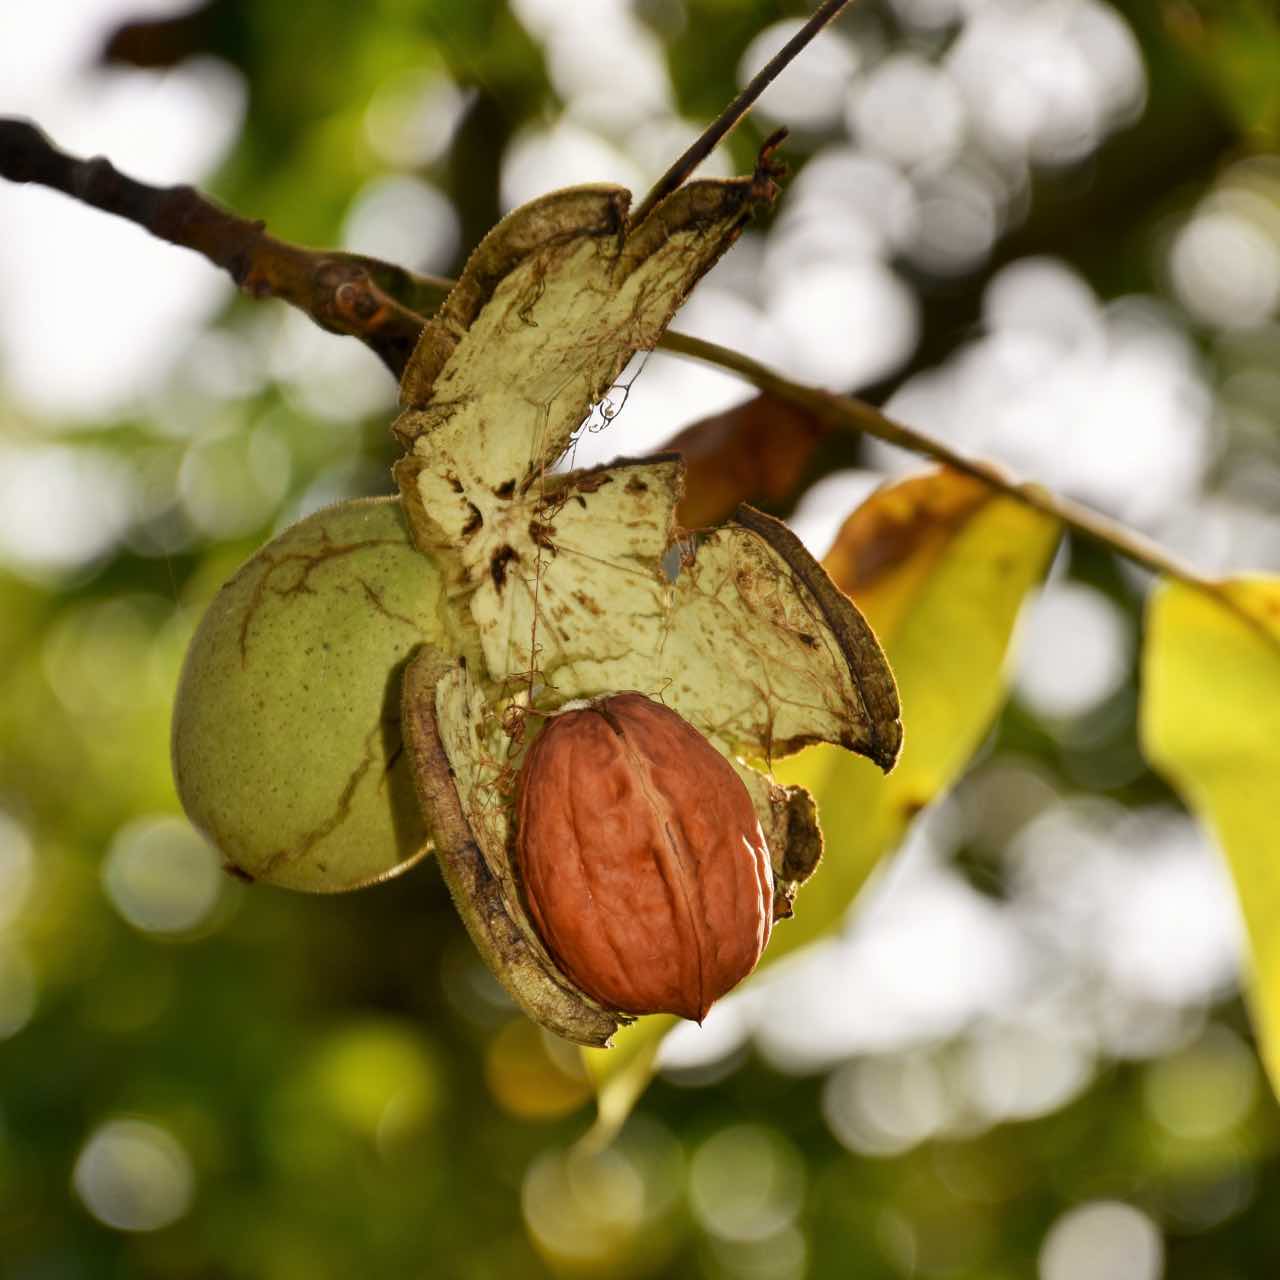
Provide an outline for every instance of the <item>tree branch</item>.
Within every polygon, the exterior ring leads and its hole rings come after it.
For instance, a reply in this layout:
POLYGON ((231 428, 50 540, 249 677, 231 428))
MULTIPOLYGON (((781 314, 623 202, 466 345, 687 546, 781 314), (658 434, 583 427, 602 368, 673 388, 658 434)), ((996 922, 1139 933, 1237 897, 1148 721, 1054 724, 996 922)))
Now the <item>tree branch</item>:
MULTIPOLYGON (((417 274, 377 259, 340 252, 312 250, 268 236, 261 222, 247 220, 225 210, 188 185, 157 189, 121 174, 105 159, 80 160, 59 150, 40 129, 24 119, 0 118, 0 175, 16 182, 44 185, 141 226, 168 242, 197 251, 230 274, 240 288, 256 298, 277 297, 299 308, 324 329, 360 338, 399 378, 429 314, 441 303, 453 281, 417 274)), ((1021 481, 997 464, 958 453, 947 444, 891 418, 869 403, 799 384, 728 348, 668 329, 658 348, 728 369, 779 400, 798 407, 833 429, 867 434, 969 474, 1153 572, 1176 578, 1203 591, 1254 627, 1258 624, 1215 581, 1126 525, 1036 484, 1021 481)))
POLYGON ((1280 639, 1234 599, 1219 580, 1210 578, 1154 541, 1117 520, 1033 482, 1021 480, 997 463, 961 454, 942 441, 892 418, 868 402, 795 383, 736 351, 705 340, 668 330, 659 341, 659 349, 700 360, 736 373, 766 394, 809 412, 818 422, 836 430, 864 433, 968 474, 1022 503, 1062 522, 1066 527, 1153 572, 1177 579, 1210 597, 1279 649, 1280 639))
POLYGON ((32 122, 14 118, 0 118, 0 174, 14 182, 40 184, 141 226, 162 240, 197 251, 230 275, 240 289, 256 298, 277 297, 305 311, 321 328, 357 337, 368 344, 398 378, 430 310, 435 308, 448 286, 376 259, 337 251, 315 251, 268 236, 262 222, 246 220, 218 205, 188 185, 156 188, 122 174, 105 158, 80 159, 62 151, 32 122))
POLYGON ((668 332, 659 344, 663 349, 735 372, 763 392, 808 411, 817 421, 834 429, 861 432, 926 457, 971 476, 1041 512, 1054 517, 1078 533, 1099 542, 1153 572, 1162 573, 1208 590, 1217 584, 1140 533, 1103 514, 1036 484, 1022 481, 996 463, 963 455, 941 441, 895 420, 867 402, 795 383, 734 350, 684 334, 668 332))

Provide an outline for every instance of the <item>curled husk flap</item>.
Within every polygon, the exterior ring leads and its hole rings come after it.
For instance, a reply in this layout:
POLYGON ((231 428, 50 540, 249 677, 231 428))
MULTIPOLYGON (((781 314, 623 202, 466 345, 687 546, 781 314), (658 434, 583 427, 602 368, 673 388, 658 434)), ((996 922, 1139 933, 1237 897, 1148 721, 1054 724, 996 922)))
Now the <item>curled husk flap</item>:
POLYGON ((452 553, 475 538, 510 501, 564 452, 590 406, 602 398, 636 350, 651 349, 692 287, 737 237, 755 205, 771 200, 776 190, 765 166, 750 178, 692 182, 666 198, 635 228, 626 223, 631 193, 613 186, 585 186, 554 192, 511 212, 478 245, 438 314, 428 322, 404 374, 400 396, 405 407, 393 429, 408 451, 395 468, 417 541, 424 550, 452 553))

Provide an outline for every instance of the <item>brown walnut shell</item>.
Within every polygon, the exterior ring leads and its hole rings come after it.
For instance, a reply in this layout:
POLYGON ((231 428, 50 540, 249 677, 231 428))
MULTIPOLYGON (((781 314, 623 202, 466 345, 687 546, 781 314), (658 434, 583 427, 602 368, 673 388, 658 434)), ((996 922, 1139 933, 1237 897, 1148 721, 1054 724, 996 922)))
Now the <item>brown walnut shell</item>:
POLYGON ((519 777, 517 858, 532 920, 557 964, 582 991, 609 1008, 636 1014, 666 1012, 701 1021, 712 1004, 753 970, 770 936, 773 910, 773 879, 766 841, 747 790, 727 760, 690 724, 661 704, 638 693, 621 693, 554 717, 528 751, 519 777))

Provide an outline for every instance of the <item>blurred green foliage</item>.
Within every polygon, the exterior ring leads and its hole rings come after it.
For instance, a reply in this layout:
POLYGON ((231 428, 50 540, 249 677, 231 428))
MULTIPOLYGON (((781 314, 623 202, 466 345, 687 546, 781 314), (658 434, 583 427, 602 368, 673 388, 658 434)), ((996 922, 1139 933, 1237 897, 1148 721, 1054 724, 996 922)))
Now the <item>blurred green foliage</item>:
MULTIPOLYGON (((1237 1000, 1220 990, 1188 1012, 1163 1056, 1095 1051, 1084 1081, 1056 1102, 983 1116, 968 1103, 975 1043, 963 1027, 913 1052, 788 1072, 746 1043, 716 1063, 660 1076, 613 1145, 579 1145, 590 1124, 590 1089, 575 1054, 519 1021, 473 953, 433 867, 345 898, 308 898, 212 878, 179 825, 168 760, 168 717, 183 651, 204 603, 253 548, 305 506, 336 496, 390 491, 392 389, 367 353, 310 392, 282 364, 245 375, 251 353, 278 340, 275 306, 232 299, 145 406, 108 420, 41 424, 0 398, 0 440, 51 442, 93 467, 95 492, 122 466, 139 482, 138 510, 100 551, 65 572, 0 569, 0 1276, 20 1280, 458 1276, 952 1277, 956 1280, 1087 1279, 1256 1280, 1280 1268, 1280 1133, 1237 1000), (1111 1200, 1142 1210, 1115 1238, 1142 1256, 1072 1264, 1064 1213, 1111 1200), (849 1100, 872 1096, 952 1118, 876 1151, 848 1117, 849 1100), (1146 1222, 1159 1227, 1164 1262, 1142 1271, 1146 1222)), ((500 0, 386 0, 359 6, 335 0, 216 0, 163 33, 144 22, 112 42, 114 61, 162 68, 190 57, 221 57, 244 77, 248 111, 237 145, 209 186, 222 200, 292 240, 334 245, 360 188, 390 167, 369 136, 369 104, 403 73, 447 77, 464 105, 448 144, 413 171, 446 193, 460 224, 450 271, 500 213, 499 172, 512 138, 560 113, 541 38, 500 0)), ((978 322, 984 288, 1001 264, 1035 253, 1070 262, 1103 295, 1162 287, 1156 255, 1170 217, 1201 196, 1244 138, 1257 147, 1274 141, 1274 23, 1253 0, 1157 6, 1125 0, 1150 79, 1146 111, 1093 156, 1038 174, 1024 211, 978 267, 944 278, 912 274, 925 309, 916 354, 877 393, 944 359, 978 322), (1210 76, 1201 58, 1218 30, 1210 76)), ((1058 796, 1104 798, 1112 815, 1173 800, 1134 748, 1132 663, 1120 688, 1081 726, 1012 705, 989 738, 969 795, 990 808, 953 851, 956 868, 993 899, 1001 894, 1018 807, 1040 793, 994 791, 980 768, 1017 758, 1058 796)), ((639 0, 634 11, 664 50, 681 115, 701 122, 736 89, 739 58, 759 30, 804 8, 777 0, 639 0)), ((889 49, 937 54, 955 33, 902 20, 912 6, 869 5, 845 20, 889 49)), ((1136 627, 1140 591, 1108 555, 1074 545, 1065 567, 1136 627)), ((1206 366, 1224 378, 1242 358, 1240 342, 1197 334, 1206 366)), ((828 441, 809 480, 865 460, 856 441, 828 441)), ((731 144, 740 167, 772 124, 749 122, 731 144)), ((1277 422, 1253 415, 1250 447, 1274 451, 1277 422)), ((1265 329, 1254 338, 1265 364, 1276 345, 1265 329)), ((788 156, 802 173, 809 143, 788 156)))

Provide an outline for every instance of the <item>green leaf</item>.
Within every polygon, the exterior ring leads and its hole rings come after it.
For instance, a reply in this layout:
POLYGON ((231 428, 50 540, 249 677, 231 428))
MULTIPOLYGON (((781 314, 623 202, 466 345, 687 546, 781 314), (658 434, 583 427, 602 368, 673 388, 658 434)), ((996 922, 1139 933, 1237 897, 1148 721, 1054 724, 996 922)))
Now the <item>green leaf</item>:
MULTIPOLYGON (((1043 577, 1059 540, 1060 526, 1056 521, 957 472, 934 471, 881 488, 849 518, 824 564, 837 584, 851 596, 880 639, 898 683, 905 732, 898 766, 885 778, 871 761, 829 745, 812 748, 776 767, 778 780, 807 787, 816 795, 826 843, 825 857, 798 897, 795 917, 778 925, 760 965, 765 967, 837 925, 877 861, 898 844, 911 818, 955 780, 985 736, 1006 695, 1006 656, 1023 598, 1043 577)), ((600 1127, 619 1124, 641 1092, 671 1019, 645 1018, 618 1036, 618 1049, 585 1053, 599 1095, 600 1127)))
POLYGON ((1208 591, 1182 582, 1166 582, 1157 589, 1149 606, 1143 663, 1142 742, 1148 759, 1179 791, 1188 805, 1215 834, 1227 857, 1244 915, 1250 950, 1249 998, 1263 1058, 1274 1088, 1280 1093, 1280 831, 1276 819, 1276 789, 1280 774, 1280 578, 1260 578, 1223 580, 1208 591))

